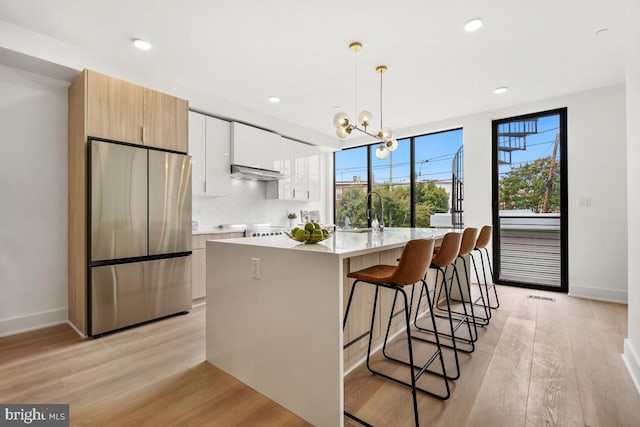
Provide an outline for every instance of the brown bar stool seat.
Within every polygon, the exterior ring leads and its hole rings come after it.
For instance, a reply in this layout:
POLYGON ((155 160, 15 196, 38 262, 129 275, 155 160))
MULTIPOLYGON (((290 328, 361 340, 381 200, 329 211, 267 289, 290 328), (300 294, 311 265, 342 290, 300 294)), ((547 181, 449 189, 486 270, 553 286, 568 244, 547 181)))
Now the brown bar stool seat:
MULTIPOLYGON (((343 322, 343 330, 346 325, 355 290, 360 284, 367 284, 375 286, 375 293, 372 309, 370 329, 364 334, 345 344, 344 349, 368 336, 368 343, 366 365, 370 373, 411 388, 412 394, 415 425, 419 426, 419 419, 416 393, 419 391, 443 400, 451 396, 441 347, 436 334, 435 350, 428 356, 424 365, 420 366, 415 366, 412 342, 413 338, 411 330, 410 317, 412 305, 404 288, 419 283, 425 284, 424 279, 432 257, 434 240, 420 239, 407 242, 397 266, 383 265, 377 265, 358 271, 348 273, 347 277, 355 280, 350 292, 343 322), (389 289, 394 291, 394 298, 388 321, 383 347, 383 353, 388 360, 399 363, 410 368, 410 382, 385 374, 372 368, 370 362, 371 349, 376 311, 380 289, 389 289), (408 361, 401 360, 386 356, 384 349, 386 349, 391 322, 395 312, 395 307, 399 294, 403 302, 403 310, 398 312, 404 314, 407 341, 408 361), (438 393, 417 386, 416 382, 426 371, 442 378, 445 391, 438 393), (441 372, 429 370, 430 366, 438 360, 441 372)), ((345 410, 345 416, 365 425, 369 424, 345 410)), ((435 325, 435 319, 431 313, 432 319, 435 325)))
MULTIPOLYGON (((499 308, 500 304, 495 284, 495 280, 488 249, 487 247, 491 239, 492 231, 492 225, 484 225, 480 231, 472 254, 476 252, 480 255, 480 259, 483 273, 485 292, 485 298, 484 302, 489 310, 489 319, 491 315, 491 310, 499 308), (491 279, 491 283, 488 282, 485 267, 483 252, 486 254, 487 262, 491 279), (489 293, 489 289, 493 289, 495 299, 495 303, 491 304, 489 293)), ((480 281, 477 267, 473 255, 472 258, 481 291, 482 293, 482 286, 480 286, 480 281)))
MULTIPOLYGON (((417 330, 446 339, 440 342, 440 345, 454 350, 456 369, 456 374, 448 378, 453 379, 458 379, 460 374, 459 369, 458 351, 472 353, 475 349, 475 340, 477 336, 473 331, 472 327, 476 327, 464 304, 462 306, 464 311, 461 316, 454 316, 451 307, 451 299, 450 292, 454 278, 461 296, 462 294, 461 284, 455 263, 461 247, 462 233, 454 232, 445 234, 438 252, 431 260, 430 268, 437 269, 434 289, 429 289, 425 281, 418 300, 418 308, 414 322, 417 330), (426 296, 430 311, 434 313, 435 317, 448 319, 448 330, 444 331, 425 325, 424 319, 418 319, 418 314, 423 296, 426 296), (440 310, 436 295, 437 290, 443 290, 445 294, 444 302, 446 307, 440 310), (449 266, 453 267, 452 284, 447 283, 446 273, 449 266), (467 338, 458 332, 463 325, 467 331, 467 338), (439 276, 442 275, 442 279, 439 284, 439 276), (433 293, 433 299, 428 297, 433 293), (463 347, 457 344, 462 343, 463 347)), ((427 338, 420 338, 432 342, 434 341, 427 338)))

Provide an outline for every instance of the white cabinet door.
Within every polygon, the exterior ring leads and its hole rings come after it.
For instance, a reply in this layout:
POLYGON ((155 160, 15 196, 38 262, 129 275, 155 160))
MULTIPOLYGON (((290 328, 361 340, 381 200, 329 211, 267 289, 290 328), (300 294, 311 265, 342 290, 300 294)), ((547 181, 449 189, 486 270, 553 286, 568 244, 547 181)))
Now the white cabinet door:
POLYGON ((193 112, 189 112, 188 119, 189 153, 192 157, 192 195, 206 195, 206 169, 205 165, 206 161, 205 140, 205 115, 193 112))
POLYGON ((281 160, 279 164, 281 168, 281 172, 285 178, 267 184, 267 198, 275 198, 283 200, 291 200, 320 201, 320 183, 321 151, 316 147, 294 141, 287 138, 282 138, 281 160))
POLYGON ((295 200, 309 200, 308 185, 308 148, 309 146, 305 144, 297 143, 294 150, 295 159, 294 164, 294 185, 293 194, 295 200))
POLYGON ((295 147, 294 184, 294 198, 297 200, 320 201, 320 151, 317 147, 301 143, 297 143, 295 147))
POLYGON ((293 200, 294 166, 294 150, 296 142, 286 138, 282 138, 281 149, 281 167, 280 171, 285 177, 278 181, 278 198, 284 200, 293 200))
POLYGON ((239 165, 271 170, 275 170, 279 171, 281 136, 277 134, 236 122, 232 122, 231 128, 232 140, 232 154, 231 163, 239 165))
POLYGON ((206 195, 219 197, 230 196, 231 192, 230 159, 230 123, 207 115, 206 120, 206 195))
POLYGON ((194 112, 189 112, 189 153, 192 157, 192 196, 230 196, 231 190, 229 157, 230 153, 230 123, 222 120, 194 112))
POLYGON ((308 182, 308 192, 310 201, 320 201, 320 171, 321 163, 320 159, 321 153, 317 147, 312 146, 308 146, 307 166, 308 182))

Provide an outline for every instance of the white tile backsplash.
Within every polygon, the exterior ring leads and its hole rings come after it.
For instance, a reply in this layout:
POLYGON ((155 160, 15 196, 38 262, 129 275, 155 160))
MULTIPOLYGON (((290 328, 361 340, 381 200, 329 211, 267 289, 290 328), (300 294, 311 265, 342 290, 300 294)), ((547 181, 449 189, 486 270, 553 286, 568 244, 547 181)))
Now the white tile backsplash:
POLYGON ((321 206, 321 202, 308 202, 266 199, 266 182, 236 179, 231 179, 231 196, 218 198, 199 196, 194 196, 192 210, 193 220, 198 221, 200 229, 213 228, 221 224, 269 223, 276 225, 288 225, 286 214, 290 211, 296 212, 299 220, 301 209, 307 210, 316 209, 321 211, 321 222, 327 222, 326 213, 321 206))

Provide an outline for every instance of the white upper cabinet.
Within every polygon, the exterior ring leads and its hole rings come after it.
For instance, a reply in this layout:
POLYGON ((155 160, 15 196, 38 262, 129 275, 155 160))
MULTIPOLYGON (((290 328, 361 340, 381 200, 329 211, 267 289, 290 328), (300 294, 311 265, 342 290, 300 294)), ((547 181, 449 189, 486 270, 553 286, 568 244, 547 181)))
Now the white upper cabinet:
POLYGON ((206 195, 211 196, 223 197, 231 195, 230 154, 230 122, 207 116, 206 119, 206 195))
POLYGON ((192 195, 206 195, 206 169, 205 164, 206 160, 205 141, 206 134, 205 131, 206 116, 198 113, 189 112, 188 117, 188 141, 189 153, 192 157, 192 195))
POLYGON ((275 198, 285 200, 316 201, 320 201, 320 150, 316 147, 291 140, 287 138, 282 138, 282 144, 280 164, 282 168, 281 172, 285 178, 273 182, 269 182, 267 186, 267 198, 275 198))
POLYGON ((294 200, 316 201, 320 201, 320 152, 317 147, 300 143, 296 143, 294 152, 295 156, 294 169, 294 200))
POLYGON ((230 123, 216 118, 193 112, 189 112, 189 153, 192 157, 192 195, 221 197, 229 196, 231 192, 230 173, 230 123))
MULTIPOLYGON (((279 180, 275 183, 278 190, 278 194, 272 197, 285 200, 291 200, 293 197, 294 160, 294 153, 296 142, 286 138, 282 138, 281 151, 281 167, 280 171, 284 178, 279 180)), ((268 187, 267 191, 270 191, 268 187)))
POLYGON ((280 171, 281 159, 281 136, 277 134, 232 121, 231 126, 232 149, 231 160, 231 164, 251 167, 261 169, 280 171))

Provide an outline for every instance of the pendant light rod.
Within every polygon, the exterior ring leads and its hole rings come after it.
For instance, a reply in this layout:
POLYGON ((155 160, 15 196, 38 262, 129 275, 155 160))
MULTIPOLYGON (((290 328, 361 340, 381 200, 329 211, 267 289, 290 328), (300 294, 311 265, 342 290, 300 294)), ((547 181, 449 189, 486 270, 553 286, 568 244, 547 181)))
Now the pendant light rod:
POLYGON ((376 71, 380 76, 380 129, 384 128, 383 127, 383 93, 382 74, 384 74, 387 70, 387 69, 386 65, 380 65, 376 67, 376 71))
POLYGON ((356 116, 358 112, 358 54, 362 49, 362 43, 356 41, 349 44, 349 48, 354 54, 354 90, 355 94, 354 99, 354 116, 356 116))

